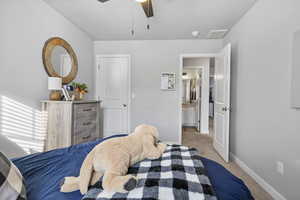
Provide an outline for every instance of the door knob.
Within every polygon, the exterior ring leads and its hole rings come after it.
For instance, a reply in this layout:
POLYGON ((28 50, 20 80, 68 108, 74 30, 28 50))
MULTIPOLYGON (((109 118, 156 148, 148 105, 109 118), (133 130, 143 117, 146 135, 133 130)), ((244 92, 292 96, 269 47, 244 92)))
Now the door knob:
POLYGON ((123 107, 127 107, 127 105, 125 104, 123 104, 123 107))

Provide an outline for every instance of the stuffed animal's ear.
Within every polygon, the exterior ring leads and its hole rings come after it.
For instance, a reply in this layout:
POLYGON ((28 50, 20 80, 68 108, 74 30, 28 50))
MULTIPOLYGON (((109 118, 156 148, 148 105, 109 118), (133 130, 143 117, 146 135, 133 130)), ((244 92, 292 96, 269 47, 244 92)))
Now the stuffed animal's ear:
POLYGON ((155 127, 151 127, 152 131, 151 129, 151 134, 156 138, 156 142, 157 141, 159 137, 159 133, 157 128, 155 127))
POLYGON ((147 134, 143 136, 143 151, 147 158, 152 159, 156 159, 160 157, 163 153, 165 150, 167 145, 162 143, 159 139, 154 136, 150 134, 147 134))
POLYGON ((144 135, 143 136, 143 143, 145 144, 149 144, 154 145, 156 142, 156 138, 150 134, 146 134, 144 135))
POLYGON ((92 176, 93 168, 93 163, 94 155, 95 151, 93 150, 86 156, 85 160, 84 160, 80 170, 79 183, 79 187, 81 194, 83 194, 87 193, 89 184, 92 176))
POLYGON ((160 139, 155 138, 155 140, 154 144, 157 148, 158 144, 159 144, 163 141, 158 140, 160 139))
POLYGON ((155 139, 152 135, 148 134, 147 134, 143 136, 143 152, 146 157, 147 158, 151 159, 155 159, 160 157, 160 153, 157 148, 155 144, 155 139))

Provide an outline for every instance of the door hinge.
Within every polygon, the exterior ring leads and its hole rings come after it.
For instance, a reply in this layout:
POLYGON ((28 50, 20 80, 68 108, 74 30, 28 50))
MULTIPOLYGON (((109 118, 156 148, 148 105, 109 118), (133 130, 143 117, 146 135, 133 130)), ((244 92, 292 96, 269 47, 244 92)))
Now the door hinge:
POLYGON ((226 112, 227 111, 231 112, 233 110, 229 107, 224 107, 223 106, 222 111, 226 112))
POLYGON ((100 71, 100 64, 98 64, 97 67, 98 71, 100 71))

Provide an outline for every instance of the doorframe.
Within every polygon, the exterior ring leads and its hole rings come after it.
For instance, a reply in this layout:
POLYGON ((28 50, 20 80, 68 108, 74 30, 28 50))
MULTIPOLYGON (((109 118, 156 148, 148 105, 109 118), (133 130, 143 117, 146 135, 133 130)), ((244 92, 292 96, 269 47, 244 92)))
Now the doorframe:
POLYGON ((96 54, 95 59, 95 80, 94 84, 95 83, 94 87, 96 92, 95 93, 96 97, 95 98, 100 101, 99 86, 99 71, 100 67, 98 62, 99 58, 127 58, 128 60, 128 94, 128 106, 127 104, 128 111, 127 115, 128 121, 127 125, 128 127, 128 134, 130 134, 131 130, 131 103, 132 95, 131 72, 132 74, 131 67, 131 55, 129 54, 96 54))
POLYGON ((219 54, 217 53, 192 53, 190 54, 180 54, 179 59, 180 59, 179 72, 178 78, 179 84, 179 102, 178 106, 179 110, 179 132, 178 130, 179 138, 179 144, 182 144, 182 100, 181 96, 182 92, 182 81, 183 65, 183 59, 186 58, 214 58, 219 54))

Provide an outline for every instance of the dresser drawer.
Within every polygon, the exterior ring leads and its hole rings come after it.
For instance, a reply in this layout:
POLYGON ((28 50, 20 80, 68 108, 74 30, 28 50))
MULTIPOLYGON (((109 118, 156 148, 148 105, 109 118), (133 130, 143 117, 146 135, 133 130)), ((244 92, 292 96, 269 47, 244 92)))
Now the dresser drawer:
POLYGON ((98 108, 97 104, 79 104, 74 106, 74 114, 75 120, 80 120, 78 119, 89 117, 91 116, 96 117, 97 115, 97 111, 98 113, 97 108, 98 108))
POLYGON ((77 122, 75 122, 74 129, 74 134, 75 136, 77 135, 81 135, 86 133, 84 132, 93 132, 95 131, 97 126, 96 119, 92 120, 88 119, 88 120, 77 122))
POLYGON ((73 138, 74 144, 77 144, 86 142, 98 139, 99 138, 98 133, 96 130, 97 127, 96 124, 91 124, 90 126, 86 128, 78 129, 78 130, 74 132, 73 138))
POLYGON ((75 119, 74 124, 74 131, 80 130, 83 129, 88 129, 93 126, 98 122, 96 122, 97 118, 97 115, 95 114, 96 115, 84 116, 80 118, 75 119))
POLYGON ((74 144, 88 143, 86 142, 88 142, 97 140, 98 138, 91 135, 86 135, 88 136, 80 136, 80 137, 78 136, 74 138, 74 144))

